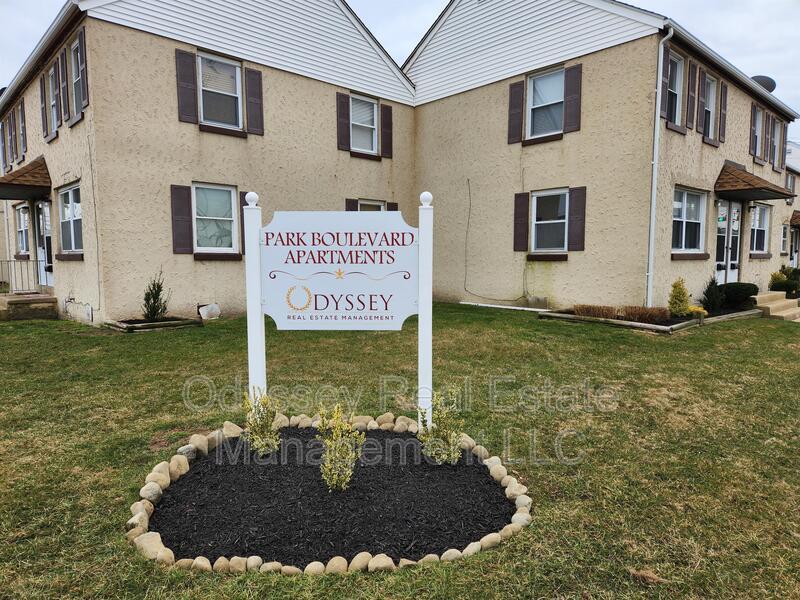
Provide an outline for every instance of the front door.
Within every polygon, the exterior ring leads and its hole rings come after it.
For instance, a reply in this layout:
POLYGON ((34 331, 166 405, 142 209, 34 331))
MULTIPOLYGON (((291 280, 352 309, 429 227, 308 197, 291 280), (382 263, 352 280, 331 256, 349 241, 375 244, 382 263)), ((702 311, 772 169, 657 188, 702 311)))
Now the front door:
POLYGON ((791 227, 791 239, 790 256, 790 265, 794 268, 800 268, 800 228, 791 227))
POLYGON ((37 257, 39 284, 45 286, 53 287, 54 283, 52 259, 52 239, 50 209, 50 203, 45 201, 40 201, 36 203, 36 233, 37 257))
POLYGON ((721 285, 729 283, 739 282, 739 268, 741 245, 742 204, 738 202, 719 200, 718 209, 716 256, 716 281, 721 285))

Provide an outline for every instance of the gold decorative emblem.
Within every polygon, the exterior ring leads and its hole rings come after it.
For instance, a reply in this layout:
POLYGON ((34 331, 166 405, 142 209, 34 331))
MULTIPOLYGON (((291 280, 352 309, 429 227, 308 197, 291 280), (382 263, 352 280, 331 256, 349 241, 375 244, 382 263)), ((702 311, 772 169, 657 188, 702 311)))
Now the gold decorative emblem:
POLYGON ((340 268, 333 274, 335 275, 337 279, 343 279, 345 274, 345 272, 340 268))
POLYGON ((302 288, 306 294, 307 298, 306 302, 303 306, 299 306, 295 305, 292 301, 292 297, 295 290, 296 290, 296 286, 293 286, 288 289, 285 299, 288 306, 293 310, 297 312, 303 312, 307 310, 311 305, 313 298, 312 293, 308 287, 303 286, 302 288))

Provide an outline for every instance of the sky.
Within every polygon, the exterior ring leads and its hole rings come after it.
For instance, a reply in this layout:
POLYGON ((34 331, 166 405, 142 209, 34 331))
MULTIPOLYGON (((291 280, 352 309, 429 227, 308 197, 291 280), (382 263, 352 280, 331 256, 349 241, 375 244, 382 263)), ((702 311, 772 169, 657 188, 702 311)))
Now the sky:
MULTIPOLYGON (((800 0, 628 0, 632 4, 671 17, 747 74, 766 74, 778 81, 776 95, 795 109, 800 109, 800 0)), ((448 0, 349 0, 350 4, 397 62, 402 64, 446 4, 448 0)), ((12 78, 60 9, 65 0, 0 0, 0 15, 7 27, 0 39, 0 87, 5 86, 12 78)), ((790 138, 800 142, 800 123, 795 123, 790 130, 790 138)))

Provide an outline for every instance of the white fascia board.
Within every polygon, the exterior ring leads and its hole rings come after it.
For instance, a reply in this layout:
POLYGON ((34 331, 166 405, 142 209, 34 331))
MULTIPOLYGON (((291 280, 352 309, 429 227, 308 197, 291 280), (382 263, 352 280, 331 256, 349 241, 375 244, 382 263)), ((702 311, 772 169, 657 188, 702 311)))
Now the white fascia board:
POLYGON ((637 21, 652 27, 659 29, 663 28, 667 20, 666 17, 637 7, 613 0, 577 0, 584 4, 590 6, 637 21))

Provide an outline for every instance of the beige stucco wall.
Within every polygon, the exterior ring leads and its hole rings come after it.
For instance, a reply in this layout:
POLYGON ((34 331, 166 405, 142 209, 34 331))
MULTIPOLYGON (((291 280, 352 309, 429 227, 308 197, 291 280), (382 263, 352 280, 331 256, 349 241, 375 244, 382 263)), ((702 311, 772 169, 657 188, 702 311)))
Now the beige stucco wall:
MULTIPOLYGON (((729 81, 722 79, 729 85, 726 141, 717 148, 703 142, 700 134, 691 130, 685 135, 666 129, 662 120, 662 144, 658 191, 658 209, 654 296, 656 304, 666 305, 672 282, 681 277, 686 280, 688 289, 695 301, 699 301, 706 285, 715 272, 716 232, 717 210, 714 186, 726 159, 745 166, 748 171, 783 187, 785 183, 785 172, 775 173, 771 165, 757 166, 749 152, 752 97, 729 81), (673 192, 676 186, 692 188, 707 193, 705 239, 705 248, 710 258, 704 261, 673 261, 671 252, 673 192)), ((769 251, 773 254, 771 259, 751 260, 749 256, 751 215, 746 203, 743 210, 740 281, 757 284, 763 292, 767 290, 771 273, 788 263, 788 257, 781 256, 781 225, 788 222, 795 207, 787 206, 784 200, 769 202, 772 206, 769 230, 769 251)))
POLYGON ((522 80, 524 75, 417 107, 417 187, 431 189, 436 213, 434 261, 434 288, 438 299, 504 303, 528 295, 548 298, 551 306, 566 307, 578 303, 640 304, 644 302, 654 89, 656 76, 657 38, 652 36, 566 62, 566 66, 583 64, 582 121, 581 131, 564 135, 564 140, 526 147, 507 144, 509 83, 522 80), (513 252, 513 214, 515 193, 579 186, 587 186, 585 252, 569 252, 568 261, 527 263, 526 253, 513 252))
MULTIPOLYGON (((48 144, 43 140, 40 110, 39 72, 23 91, 26 112, 27 146, 26 160, 14 168, 20 168, 39 156, 45 156, 52 182, 51 207, 52 241, 54 255, 60 251, 60 236, 59 232, 60 212, 57 199, 58 189, 68 185, 80 183, 83 215, 84 262, 54 261, 54 293, 59 299, 59 311, 65 316, 78 320, 97 323, 102 305, 101 283, 98 279, 98 239, 96 195, 96 180, 92 165, 93 105, 89 106, 82 121, 70 128, 62 124, 57 138, 48 144)), ((38 259, 33 230, 33 203, 29 203, 31 210, 31 223, 30 240, 32 257, 38 259)), ((97 60, 98 50, 87 41, 87 65, 97 60)), ((91 39, 93 32, 93 21, 85 21, 87 40, 91 39)), ((48 70, 55 52, 46 63, 48 70)), ((13 217, 9 228, 13 231, 15 227, 13 217)), ((17 243, 12 238, 12 249, 17 243)), ((74 34, 67 39, 72 43, 74 34)), ((92 91, 90 78, 90 96, 92 91)))
MULTIPOLYGON (((0 261, 4 261, 8 260, 10 255, 9 251, 10 231, 11 225, 7 220, 10 210, 10 203, 0 201, 0 261)), ((0 270, 0 278, 1 280, 4 274, 2 270, 0 270)))
POLYGON ((262 70, 266 135, 242 139, 200 132, 196 125, 178 122, 174 49, 197 50, 185 44, 99 21, 91 21, 91 46, 100 50, 90 63, 91 91, 99 100, 94 112, 97 158, 95 165, 105 224, 103 242, 103 274, 106 298, 104 317, 137 318, 147 280, 162 268, 171 296, 170 309, 173 314, 196 315, 196 304, 219 302, 225 315, 242 311, 245 306, 243 263, 196 261, 192 255, 173 255, 169 185, 190 185, 193 181, 235 185, 241 191, 257 191, 263 200, 265 223, 275 210, 344 210, 346 198, 368 198, 397 202, 409 222, 415 205, 413 108, 393 103, 394 159, 378 162, 354 158, 336 148, 336 91, 349 91, 299 76, 245 62, 243 66, 262 70))

